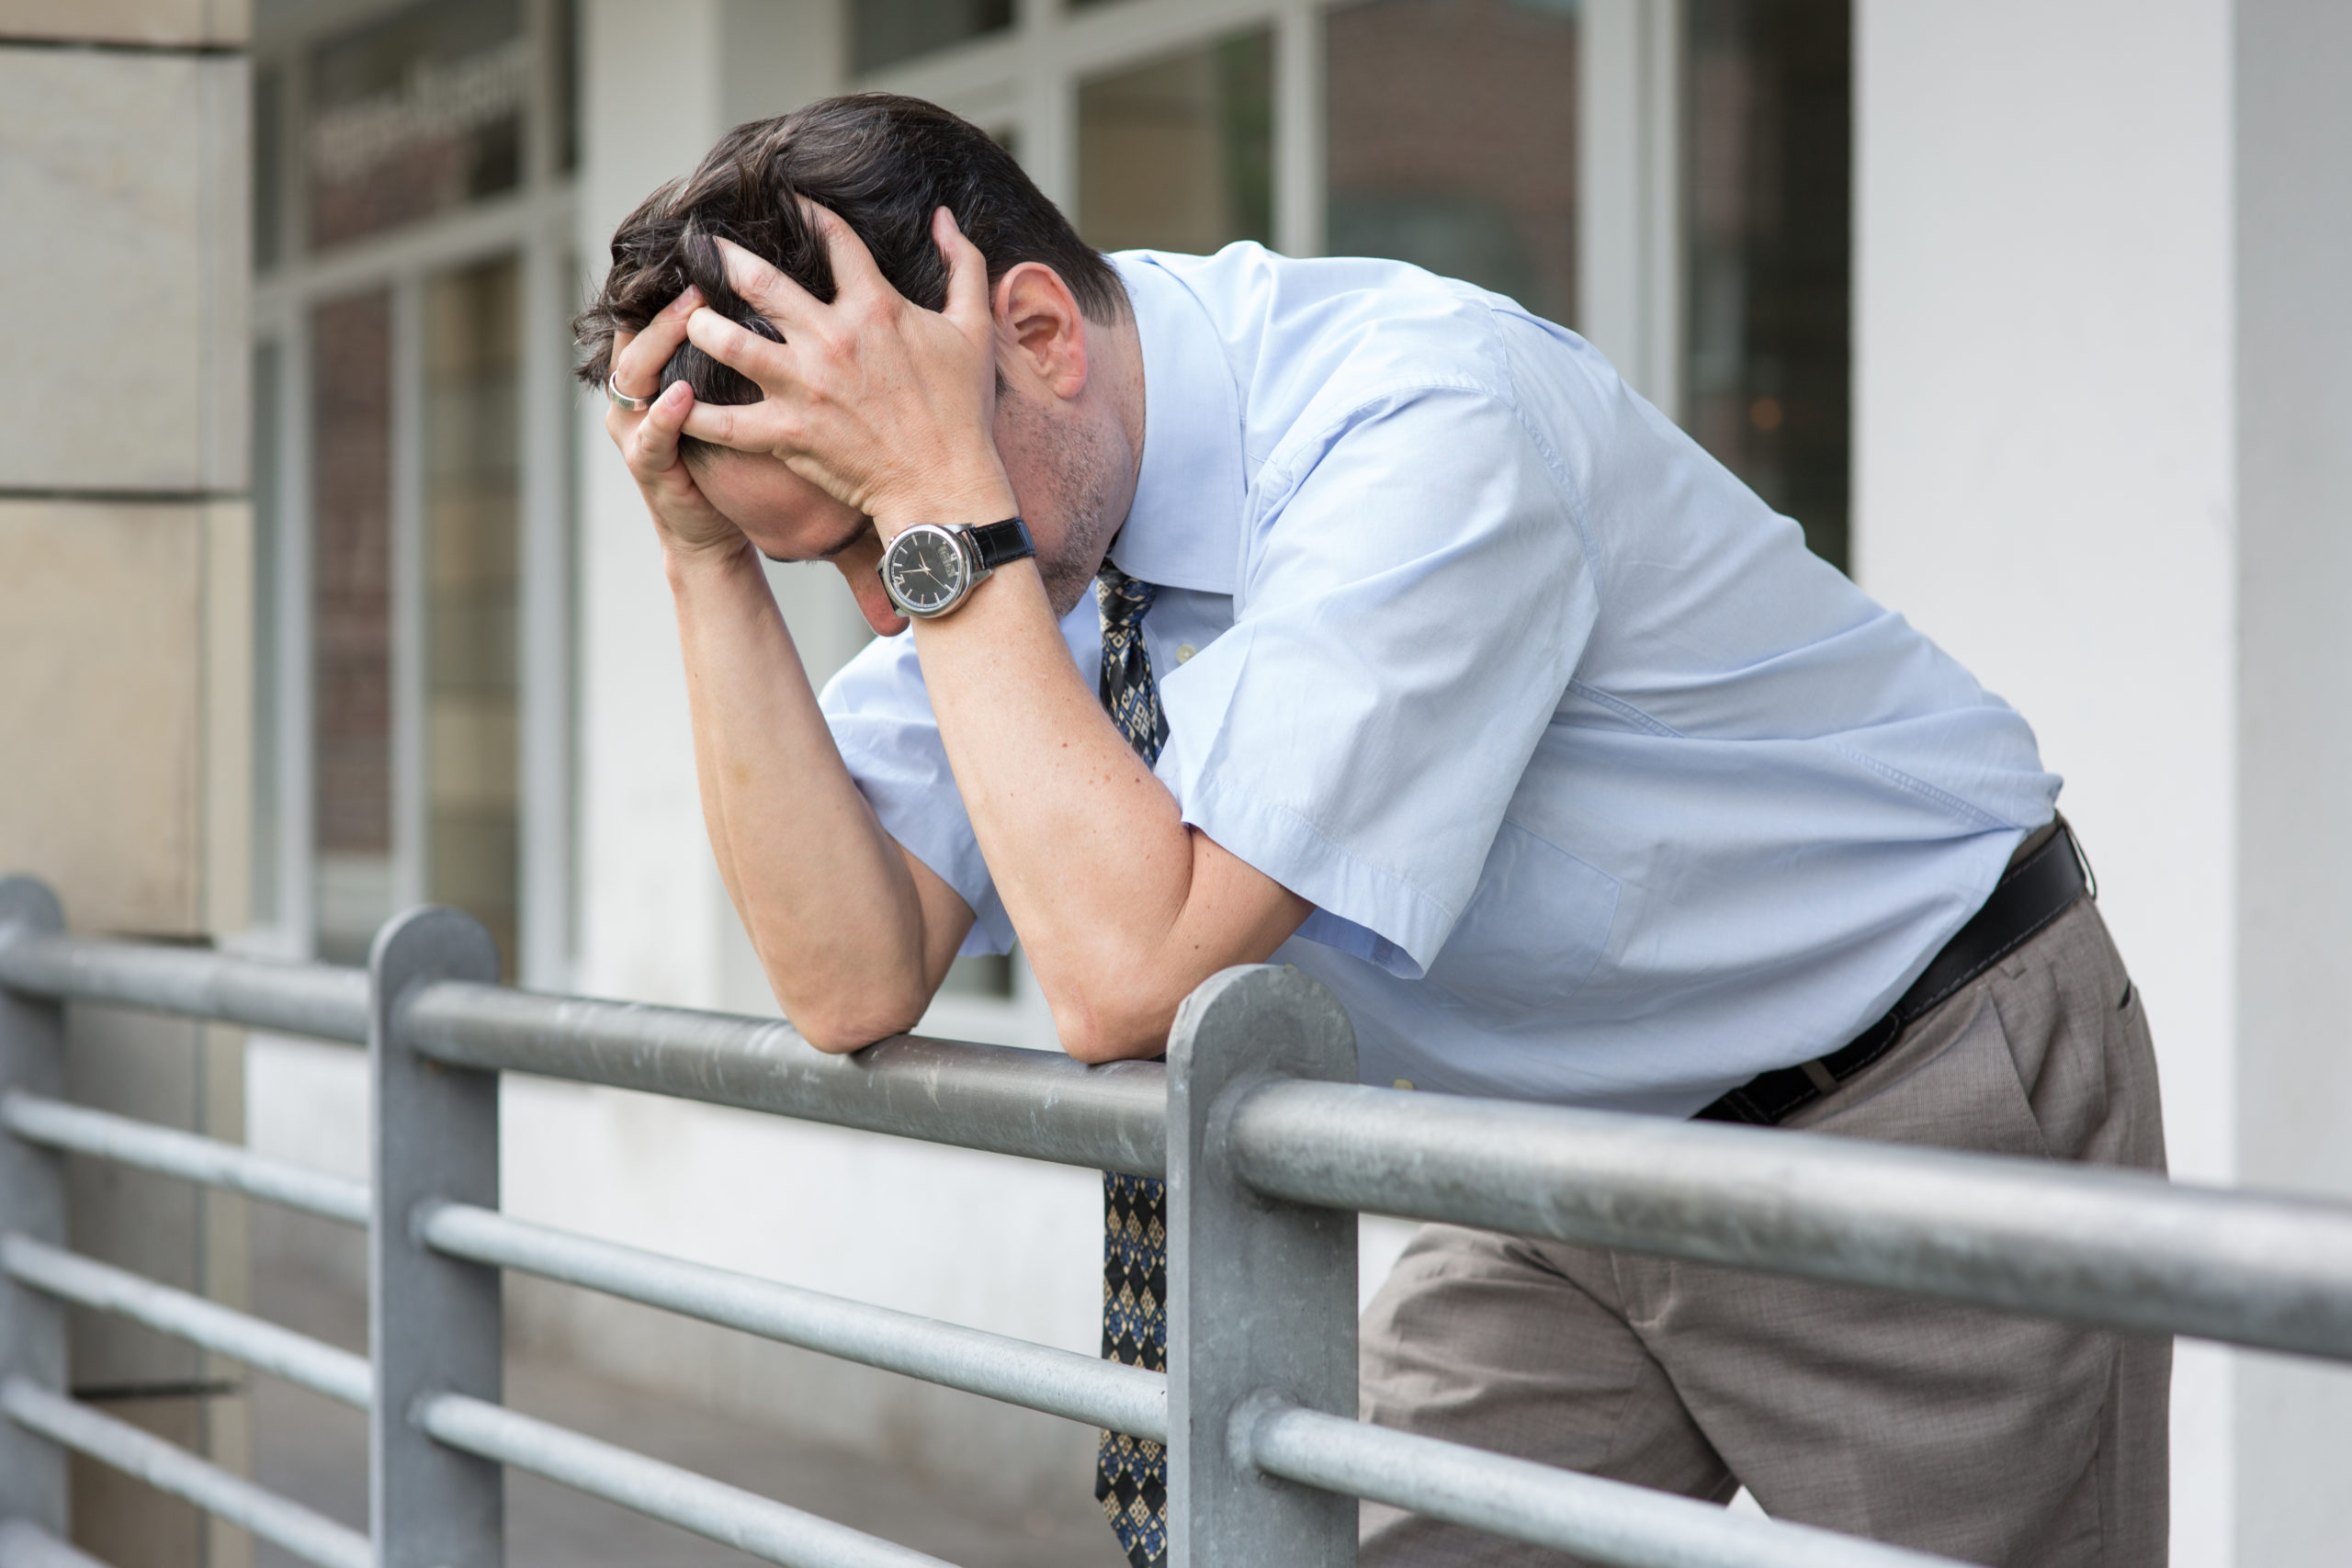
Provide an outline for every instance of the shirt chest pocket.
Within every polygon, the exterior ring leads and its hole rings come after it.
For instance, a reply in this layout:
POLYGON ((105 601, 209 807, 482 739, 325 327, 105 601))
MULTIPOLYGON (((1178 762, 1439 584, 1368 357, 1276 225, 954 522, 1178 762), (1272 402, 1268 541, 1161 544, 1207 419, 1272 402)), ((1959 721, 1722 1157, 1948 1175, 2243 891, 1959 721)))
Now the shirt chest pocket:
POLYGON ((1426 976, 1426 981, 1477 1014, 1498 1022, 1525 1021, 1562 1008, 1589 978, 1608 945, 1620 890, 1618 880, 1567 852, 1506 820, 1501 827, 1467 906, 1426 976))

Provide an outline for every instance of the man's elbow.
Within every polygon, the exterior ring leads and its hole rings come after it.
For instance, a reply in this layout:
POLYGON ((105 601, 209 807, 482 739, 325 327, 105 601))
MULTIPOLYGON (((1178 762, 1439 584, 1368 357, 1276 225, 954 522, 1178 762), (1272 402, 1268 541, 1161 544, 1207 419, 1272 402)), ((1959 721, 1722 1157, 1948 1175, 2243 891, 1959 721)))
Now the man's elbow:
POLYGON ((1048 996, 1061 1044, 1068 1055, 1088 1065, 1155 1057, 1164 1054, 1175 1010, 1173 1001, 1163 1005, 1136 987, 1119 989, 1094 986, 1061 997, 1048 996))
POLYGON ((840 1055, 914 1030, 925 1010, 920 999, 870 996, 791 999, 779 998, 789 1021, 807 1043, 820 1052, 840 1055))

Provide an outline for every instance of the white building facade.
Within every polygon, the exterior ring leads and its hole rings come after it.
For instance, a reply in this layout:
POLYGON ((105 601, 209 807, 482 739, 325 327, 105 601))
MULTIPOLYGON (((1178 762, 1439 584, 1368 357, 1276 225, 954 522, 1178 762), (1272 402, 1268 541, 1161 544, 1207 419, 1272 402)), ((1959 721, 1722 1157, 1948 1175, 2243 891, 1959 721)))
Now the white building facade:
MULTIPOLYGON (((2098 0, 1934 7, 1883 0, 260 0, 255 19, 258 663, 256 949, 345 957, 382 913, 429 897, 481 914, 523 984, 742 1011, 775 1010, 702 835, 671 608, 643 512, 591 402, 570 389, 567 321, 619 217, 736 123, 854 87, 933 97, 997 134, 1097 244, 1394 254, 1503 288, 1576 326, 1879 597, 1934 635, 2032 720, 2100 875, 2102 906, 2146 994, 2163 1063, 2174 1170, 2183 1178, 2352 1193, 2352 1063, 2326 981, 2351 953, 2352 506, 2352 13, 2328 0, 2098 0)), ((507 1198, 520 1213, 1089 1352, 1099 1331, 1099 1190, 1093 1177, 571 1086, 514 1082, 507 1089, 507 1198)), ((533 1346, 1017 1497, 1084 1483, 1091 1433, 943 1392, 518 1281, 509 1302, 533 1346)), ((2176 1562, 2323 1564, 2352 1532, 2352 1380, 2309 1365, 2184 1346, 2176 1389, 2176 1562)), ((356 1166, 356 1076, 311 1047, 257 1043, 250 1069, 254 1138, 297 1157, 356 1166)), ((1017 961, 963 964, 927 1031, 1052 1049, 1051 1025, 1017 961)), ((829 568, 777 569, 776 593, 813 671, 835 668, 867 633, 829 568)), ((1367 1275, 1398 1245, 1396 1226, 1368 1225, 1367 1275)))

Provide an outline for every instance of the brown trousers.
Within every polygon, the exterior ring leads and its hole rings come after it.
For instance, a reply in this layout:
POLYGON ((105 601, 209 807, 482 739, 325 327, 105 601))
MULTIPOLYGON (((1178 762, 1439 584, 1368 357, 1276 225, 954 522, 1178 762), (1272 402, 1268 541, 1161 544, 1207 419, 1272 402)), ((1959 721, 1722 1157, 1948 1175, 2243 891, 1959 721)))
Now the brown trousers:
MULTIPOLYGON (((1365 1314, 1362 1338, 1362 1415, 1380 1424, 1701 1498, 1725 1501, 1744 1483, 1768 1514, 2001 1568, 2162 1568, 2167 1551, 2169 1339, 2113 1333, 1882 1292, 1436 1224, 1422 1229, 1365 1314)), ((2155 1070, 2143 1006, 2094 905, 2086 899, 1920 1021, 1889 1055, 1785 1123, 1808 1133, 2163 1170, 2164 1154, 2155 1070)), ((1560 1568, 1569 1558, 1368 1503, 1362 1517, 1364 1568, 1560 1568)))

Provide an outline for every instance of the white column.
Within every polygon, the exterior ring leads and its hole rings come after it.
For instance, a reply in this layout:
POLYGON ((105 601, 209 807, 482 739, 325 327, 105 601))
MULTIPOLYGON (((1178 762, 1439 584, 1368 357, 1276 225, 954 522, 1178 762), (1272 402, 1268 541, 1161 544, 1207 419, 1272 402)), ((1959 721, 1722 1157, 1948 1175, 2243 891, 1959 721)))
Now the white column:
MULTIPOLYGON (((1863 585, 1939 640, 2031 720, 2100 878, 2101 908, 2146 996, 2162 1066, 2173 1170, 2192 1180, 2228 1180, 2236 1174, 2239 653, 2232 340, 2230 5, 2227 0, 1998 0, 1960 7, 1865 0, 1858 6, 1856 232, 1856 566, 1863 585)), ((2234 1492, 2230 1359, 2189 1345, 2178 1360, 2174 1435, 2174 1562, 2182 1568, 2229 1562, 2234 1492)))
MULTIPOLYGON (((715 1004, 717 920, 723 896, 699 818, 680 656, 657 548, 640 500, 592 404, 579 437, 580 617, 579 777, 580 987, 588 991, 685 1005, 715 1004)), ((690 170, 720 132, 723 0, 686 0, 654 7, 619 0, 592 0, 581 8, 580 258, 593 288, 609 264, 609 239, 619 220, 662 182, 690 170)))
MULTIPOLYGON (((740 937, 700 822, 675 626, 648 519, 594 407, 586 411, 580 443, 581 601, 581 987, 592 991, 696 1006, 760 1002, 763 994, 741 983, 740 937)), ((591 280, 602 277, 615 226, 661 183, 689 172, 729 125, 785 111, 836 89, 841 52, 840 8, 829 0, 685 0, 656 7, 617 0, 593 0, 582 9, 582 94, 579 250, 591 280)), ((810 572, 780 573, 789 615, 820 672, 839 660, 844 635, 830 601, 812 603, 810 572)))
MULTIPOLYGON (((2352 1196, 2352 1057, 2342 978, 2352 972, 2352 9, 2338 0, 2237 0, 2235 42, 2239 707, 2238 1107, 2240 1172, 2248 1184, 2352 1196)), ((2340 1563, 2352 1539, 2352 1371, 2252 1356, 2241 1363, 2236 1416, 2239 1563, 2340 1563)))

